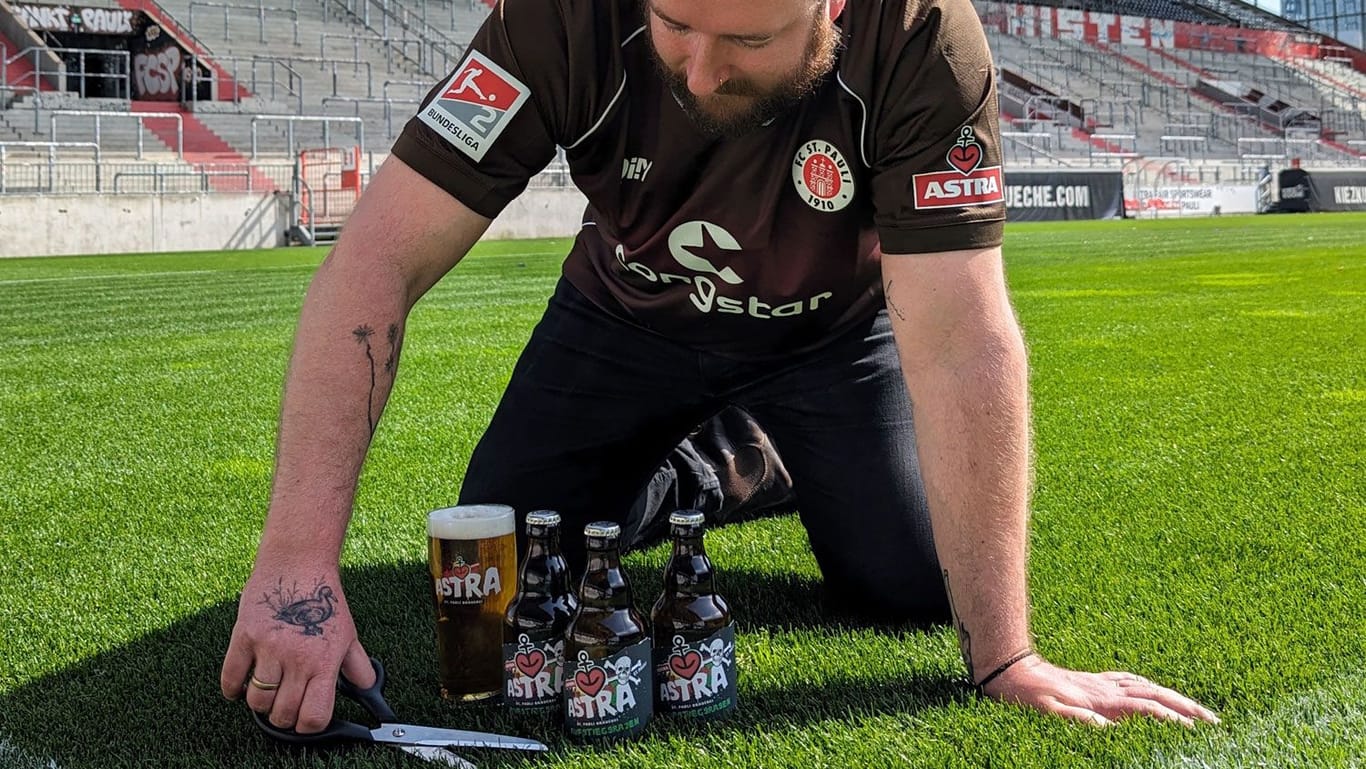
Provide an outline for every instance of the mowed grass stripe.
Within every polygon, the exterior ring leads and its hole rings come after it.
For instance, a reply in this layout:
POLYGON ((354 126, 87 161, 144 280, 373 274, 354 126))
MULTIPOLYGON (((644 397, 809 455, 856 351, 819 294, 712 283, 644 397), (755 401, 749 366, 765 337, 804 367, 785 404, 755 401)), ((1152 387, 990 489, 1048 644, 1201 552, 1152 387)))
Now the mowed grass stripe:
POLYGON ((1322 681, 1318 688, 1281 704, 1269 712, 1246 720, 1227 730, 1207 730, 1180 752, 1160 751, 1142 761, 1131 764, 1132 769, 1214 769, 1269 766, 1287 769, 1317 769, 1324 766, 1359 767, 1366 763, 1366 707, 1360 695, 1366 686, 1366 673, 1355 671, 1322 681))
POLYGON ((10 743, 4 736, 0 733, 0 765, 10 769, 61 769, 54 761, 41 759, 10 743))
MULTIPOLYGON (((535 765, 572 767, 773 766, 1145 766, 1154 758, 1220 766, 1252 749, 1261 725, 1293 723, 1301 701, 1339 702, 1337 676, 1366 662, 1359 622, 1366 558, 1356 532, 1362 515, 1366 385, 1359 354, 1366 313, 1359 215, 1010 226, 1007 271, 1031 350, 1037 448, 1032 583, 1038 647, 1062 664, 1135 670, 1201 698, 1224 715, 1225 726, 1191 732, 1138 721, 1100 732, 977 700, 965 690, 952 631, 847 625, 813 605, 820 579, 798 520, 785 516, 716 529, 707 539, 739 618, 742 710, 735 721, 703 729, 660 720, 638 744, 598 750, 567 746, 552 726, 441 705, 434 697, 422 513, 454 499, 465 463, 556 280, 566 241, 484 244, 414 308, 398 384, 370 455, 344 557, 346 588, 368 649, 391 666, 391 699, 405 719, 531 733, 557 746, 535 765)), ((33 756, 52 756, 63 766, 409 766, 392 753, 356 751, 325 756, 273 750, 252 733, 244 712, 216 694, 217 667, 260 529, 270 480, 278 391, 309 269, 323 253, 297 250, 225 255, 87 258, 42 268, 72 274, 233 267, 221 276, 118 281, 87 293, 42 287, 42 301, 10 301, 23 286, 0 285, 0 406, 8 459, 0 472, 0 650, 0 733, 33 756)), ((1350 713, 1299 749, 1307 766, 1351 766, 1350 713)), ((627 558, 643 606, 653 600, 665 553, 659 546, 627 558)), ((31 276, 47 259, 0 263, 0 280, 31 276)), ((480 766, 522 765, 512 756, 470 752, 480 766)))

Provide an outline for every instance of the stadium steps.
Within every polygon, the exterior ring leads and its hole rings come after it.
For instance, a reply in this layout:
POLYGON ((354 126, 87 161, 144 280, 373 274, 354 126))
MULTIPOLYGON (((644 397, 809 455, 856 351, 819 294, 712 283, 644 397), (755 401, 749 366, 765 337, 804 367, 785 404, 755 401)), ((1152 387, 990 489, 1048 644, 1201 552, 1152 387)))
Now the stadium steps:
POLYGON ((1336 140, 1322 139, 1319 144, 1330 148, 1351 157, 1359 159, 1366 159, 1366 151, 1362 151, 1337 141, 1336 140))
MULTIPOLYGON (((1228 108, 1221 102, 1192 88, 1188 85, 1169 75, 1152 68, 1143 62, 1122 52, 1116 47, 1104 43, 1088 41, 1088 44, 1105 55, 1112 56, 1164 84, 1178 88, 1189 94, 1193 99, 1197 99, 1206 104, 1217 114, 1229 116, 1236 116, 1236 112, 1228 108)), ((1279 134, 1261 125, 1262 131, 1271 137, 1279 134)))
POLYGON ((1331 73, 1309 66, 1304 66, 1300 61, 1292 60, 1282 60, 1282 63, 1315 80, 1328 85, 1344 93, 1359 99, 1366 99, 1366 83, 1358 79, 1358 84, 1353 84, 1337 78, 1331 73))
MULTIPOLYGON (((417 96, 429 89, 436 79, 419 73, 415 63, 400 55, 335 0, 308 0, 292 3, 295 14, 267 10, 264 26, 256 8, 247 4, 232 10, 226 22, 220 9, 196 7, 191 17, 191 0, 161 0, 167 12, 191 26, 193 35, 212 48, 221 67, 238 70, 243 84, 254 83, 255 98, 236 104, 220 102, 195 108, 201 119, 241 152, 250 152, 249 115, 275 115, 359 117, 364 121, 367 149, 385 147, 417 105, 394 103, 392 115, 386 114, 381 98, 387 95, 399 101, 415 101, 414 89, 403 84, 412 81, 424 83, 417 96)), ((288 146, 284 125, 273 121, 262 124, 258 139, 258 150, 266 153, 287 152, 288 146)), ((315 126, 296 125, 295 129, 304 148, 322 141, 315 126)), ((403 31, 391 26, 391 34, 398 37, 403 31)), ((372 23, 378 25, 377 11, 372 11, 372 23)), ((342 128, 342 136, 351 136, 351 130, 342 128)))
MULTIPOLYGON (((1185 52, 1185 57, 1207 77, 1239 81, 1272 97, 1316 114, 1322 121, 1321 138, 1329 142, 1326 146, 1335 146, 1336 142, 1366 139, 1366 105, 1359 96, 1341 88, 1342 83, 1334 84, 1315 77, 1310 63, 1250 53, 1185 52)), ((1355 158, 1358 154, 1348 148, 1349 156, 1355 158)))
MULTIPOLYGON (((250 187, 238 176, 210 177, 207 182, 217 191, 270 191, 278 188, 275 182, 249 165, 250 161, 210 129, 192 113, 177 105, 173 107, 167 103, 135 101, 131 104, 132 112, 153 112, 168 111, 179 112, 182 117, 185 162, 197 168, 222 166, 231 167, 234 173, 246 168, 250 176, 250 187)), ((150 119, 144 122, 148 130, 174 151, 177 143, 173 122, 168 119, 150 119)))
POLYGON ((1180 57, 1160 48, 1151 48, 1150 50, 1159 57, 1181 68, 1189 71, 1202 78, 1211 78, 1215 76, 1184 58, 1180 57))

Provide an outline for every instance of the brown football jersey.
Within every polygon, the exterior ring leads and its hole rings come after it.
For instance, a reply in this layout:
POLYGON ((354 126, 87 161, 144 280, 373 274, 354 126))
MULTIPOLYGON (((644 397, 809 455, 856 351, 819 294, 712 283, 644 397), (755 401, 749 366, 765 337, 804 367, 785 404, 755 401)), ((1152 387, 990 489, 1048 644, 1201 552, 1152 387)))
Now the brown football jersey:
POLYGON ((590 202, 580 231, 563 267, 566 278, 602 309, 685 345, 731 356, 767 356, 809 348, 865 319, 883 305, 878 259, 884 253, 924 253, 999 245, 1005 216, 994 69, 977 15, 968 0, 850 0, 838 21, 843 44, 835 71, 791 111, 740 137, 722 138, 701 133, 659 77, 639 0, 502 0, 475 37, 457 70, 432 91, 393 148, 399 158, 481 215, 495 217, 563 147, 575 182, 590 202))

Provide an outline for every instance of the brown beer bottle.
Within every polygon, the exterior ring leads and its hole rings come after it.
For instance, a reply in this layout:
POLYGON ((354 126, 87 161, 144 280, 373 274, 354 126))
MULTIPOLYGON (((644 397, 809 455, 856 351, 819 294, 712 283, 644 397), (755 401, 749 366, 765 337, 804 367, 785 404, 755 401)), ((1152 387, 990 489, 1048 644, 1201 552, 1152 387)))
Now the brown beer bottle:
POLYGON ((728 603, 715 589, 714 570, 703 544, 703 513, 695 510, 679 510, 669 516, 674 548, 665 570, 663 593, 653 607, 651 616, 654 644, 656 711, 698 720, 707 720, 727 716, 737 706, 733 621, 728 603))
POLYGON ((520 574, 517 593, 504 615, 503 636, 504 704, 510 709, 524 711, 553 710, 559 703, 563 685, 565 632, 578 604, 570 586, 570 570, 560 548, 560 514, 544 510, 529 513, 525 521, 528 544, 520 574))
POLYGON ((587 564, 579 589, 579 605, 565 636, 564 726, 570 737, 579 740, 615 740, 633 737, 642 732, 653 713, 651 643, 644 617, 635 609, 630 584, 620 565, 619 546, 620 526, 611 522, 594 522, 584 528, 587 564))

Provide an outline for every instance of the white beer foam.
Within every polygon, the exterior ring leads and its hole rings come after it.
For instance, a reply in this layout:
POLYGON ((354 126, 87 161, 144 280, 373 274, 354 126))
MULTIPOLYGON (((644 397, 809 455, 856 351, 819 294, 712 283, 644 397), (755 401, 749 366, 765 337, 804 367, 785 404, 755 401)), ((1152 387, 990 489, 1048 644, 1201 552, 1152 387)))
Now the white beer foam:
POLYGON ((505 505, 491 504, 461 505, 435 510, 428 514, 427 532, 429 537, 442 539, 471 540, 496 537, 512 533, 515 529, 515 516, 513 508, 505 505))

